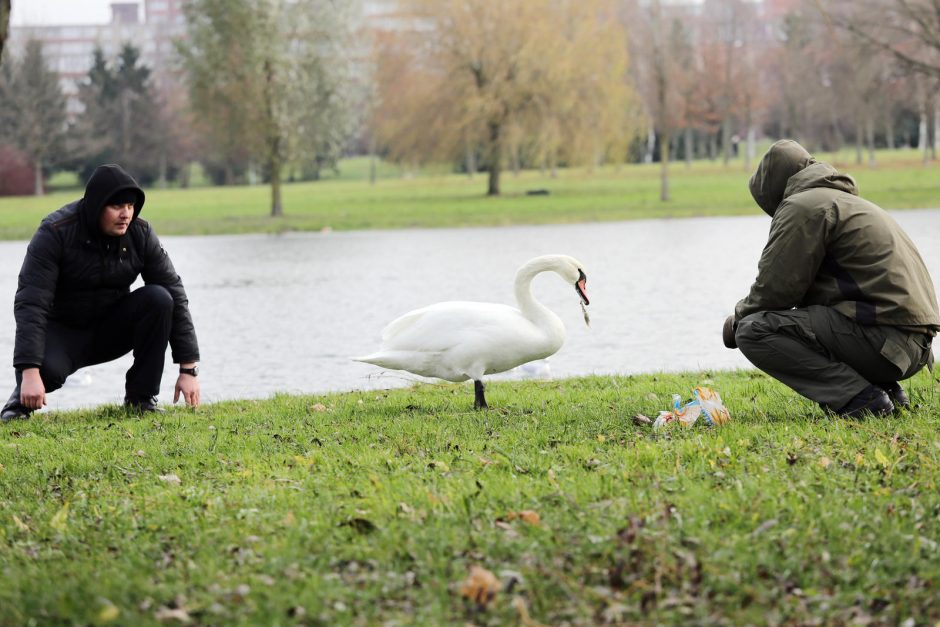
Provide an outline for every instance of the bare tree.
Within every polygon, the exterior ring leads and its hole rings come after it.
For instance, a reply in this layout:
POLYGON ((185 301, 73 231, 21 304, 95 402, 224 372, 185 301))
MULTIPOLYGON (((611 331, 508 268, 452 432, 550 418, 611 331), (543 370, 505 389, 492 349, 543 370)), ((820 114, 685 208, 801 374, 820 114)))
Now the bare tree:
POLYGON ((889 53, 906 66, 916 72, 940 77, 940 3, 935 0, 832 0, 828 3, 814 0, 821 13, 836 26, 849 32, 864 42, 889 53))

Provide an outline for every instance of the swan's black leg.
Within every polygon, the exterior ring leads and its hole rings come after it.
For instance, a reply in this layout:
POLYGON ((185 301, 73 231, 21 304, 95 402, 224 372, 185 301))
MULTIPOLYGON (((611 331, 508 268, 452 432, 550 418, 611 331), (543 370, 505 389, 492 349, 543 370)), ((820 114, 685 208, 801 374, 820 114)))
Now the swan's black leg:
POLYGON ((489 409, 484 395, 484 386, 481 380, 474 380, 475 399, 474 408, 477 409, 489 409))

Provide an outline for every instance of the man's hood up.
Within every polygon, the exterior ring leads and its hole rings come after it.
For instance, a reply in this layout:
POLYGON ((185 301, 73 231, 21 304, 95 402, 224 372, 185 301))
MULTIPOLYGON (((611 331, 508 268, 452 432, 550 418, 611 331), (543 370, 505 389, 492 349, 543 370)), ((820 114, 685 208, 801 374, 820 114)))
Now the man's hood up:
POLYGON ((145 194, 133 177, 118 165, 110 164, 97 167, 87 183, 81 209, 82 220, 90 233, 99 234, 98 222, 101 211, 108 199, 116 193, 125 190, 132 190, 136 194, 134 220, 139 216, 145 201, 145 194))
POLYGON ((772 217, 785 196, 789 179, 794 175, 816 162, 814 158, 798 143, 792 140, 781 140, 774 143, 759 163, 756 171, 749 181, 749 189, 754 199, 764 212, 772 217))

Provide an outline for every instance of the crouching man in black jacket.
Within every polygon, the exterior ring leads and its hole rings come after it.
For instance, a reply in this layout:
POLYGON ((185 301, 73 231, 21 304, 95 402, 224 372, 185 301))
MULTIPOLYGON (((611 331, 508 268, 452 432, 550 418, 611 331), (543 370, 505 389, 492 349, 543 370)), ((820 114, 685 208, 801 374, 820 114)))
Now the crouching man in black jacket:
POLYGON ((17 386, 0 413, 2 422, 25 417, 45 404, 45 395, 61 387, 68 376, 83 367, 111 361, 133 350, 134 361, 126 376, 124 404, 139 412, 158 411, 157 403, 167 344, 171 345, 173 361, 181 365, 173 402, 182 395, 190 407, 200 404, 197 362, 200 354, 183 284, 149 223, 138 217, 146 197, 134 179, 118 165, 102 165, 95 170, 86 187, 84 197, 47 216, 31 240, 20 273, 14 305, 16 328, 14 359, 17 386), (145 285, 131 292, 130 285, 141 275, 145 285))

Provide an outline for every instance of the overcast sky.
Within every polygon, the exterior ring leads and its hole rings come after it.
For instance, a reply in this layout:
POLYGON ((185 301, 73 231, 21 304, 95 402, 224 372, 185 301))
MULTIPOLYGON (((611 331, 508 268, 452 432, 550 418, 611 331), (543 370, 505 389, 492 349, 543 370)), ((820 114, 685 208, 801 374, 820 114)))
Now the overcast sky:
POLYGON ((113 0, 12 0, 11 23, 16 26, 25 25, 95 24, 102 24, 110 21, 110 5, 113 0))

